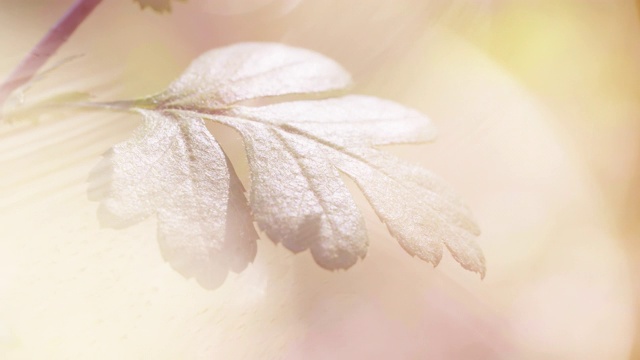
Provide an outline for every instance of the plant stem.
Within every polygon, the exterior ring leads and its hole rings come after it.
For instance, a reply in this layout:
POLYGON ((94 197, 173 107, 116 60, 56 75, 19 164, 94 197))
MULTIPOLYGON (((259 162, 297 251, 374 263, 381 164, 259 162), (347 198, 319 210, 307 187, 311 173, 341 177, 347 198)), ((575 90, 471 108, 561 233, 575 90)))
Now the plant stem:
POLYGON ((12 92, 29 81, 46 62, 49 58, 53 56, 60 47, 97 6, 103 0, 76 0, 64 16, 55 24, 5 80, 0 86, 0 110, 6 100, 12 92))

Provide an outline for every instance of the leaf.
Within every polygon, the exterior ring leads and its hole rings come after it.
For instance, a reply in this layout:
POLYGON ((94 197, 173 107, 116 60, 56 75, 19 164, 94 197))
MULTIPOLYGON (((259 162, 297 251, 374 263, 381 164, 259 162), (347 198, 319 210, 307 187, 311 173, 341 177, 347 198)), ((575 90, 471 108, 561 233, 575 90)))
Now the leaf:
POLYGON ((354 264, 358 258, 365 256, 367 247, 366 232, 362 217, 349 192, 342 182, 336 169, 324 158, 317 156, 322 150, 319 145, 309 143, 302 137, 260 124, 231 122, 227 124, 237 129, 244 137, 251 173, 251 204, 256 221, 271 239, 278 241, 294 252, 310 249, 317 262, 327 268, 346 268, 354 264))
MULTIPOLYGON (((171 0, 132 0, 140 5, 141 9, 145 9, 147 6, 160 13, 167 12, 171 12, 171 0)), ((186 2, 186 0, 174 0, 177 1, 186 2)))
POLYGON ((192 268, 206 268, 209 261, 221 261, 219 255, 231 235, 245 262, 252 261, 257 236, 253 231, 250 214, 259 227, 272 240, 295 252, 310 250, 317 263, 326 269, 346 269, 365 257, 368 243, 363 217, 340 176, 341 171, 356 183, 393 236, 408 253, 436 265, 440 262, 444 246, 464 268, 485 275, 484 257, 474 238, 480 233, 468 209, 439 178, 426 170, 405 163, 377 149, 378 145, 427 142, 434 138, 435 131, 429 120, 419 113, 393 102, 368 96, 353 95, 315 100, 281 101, 283 96, 306 94, 329 94, 350 85, 350 76, 336 62, 310 51, 272 43, 243 43, 207 52, 196 60, 164 93, 132 103, 152 104, 151 109, 140 110, 145 122, 131 139, 117 146, 105 157, 104 164, 112 176, 102 205, 103 217, 115 220, 117 224, 130 224, 155 213, 158 218, 159 237, 167 252, 189 261, 192 268), (250 212, 240 183, 223 151, 205 127, 203 120, 217 122, 235 129, 243 138, 250 170, 250 212), (269 98, 268 105, 248 106, 247 101, 262 103, 269 98))
POLYGON ((102 221, 114 227, 126 226, 141 220, 155 213, 158 218, 158 236, 163 253, 176 269, 189 276, 195 276, 204 283, 216 282, 210 278, 215 275, 214 267, 241 271, 255 256, 257 235, 254 230, 243 188, 226 156, 206 128, 202 120, 195 117, 185 116, 178 118, 170 112, 140 111, 145 120, 143 125, 137 129, 131 139, 114 147, 105 157, 94 173, 94 181, 101 182, 99 176, 105 174, 101 169, 108 168, 110 188, 109 195, 101 205, 102 221))
POLYGON ((299 94, 321 93, 344 88, 351 83, 351 77, 339 64, 312 51, 292 48, 281 44, 242 43, 212 50, 195 59, 179 79, 173 82, 165 92, 152 98, 160 107, 169 108, 201 109, 205 111, 227 108, 240 101, 264 97, 299 94))

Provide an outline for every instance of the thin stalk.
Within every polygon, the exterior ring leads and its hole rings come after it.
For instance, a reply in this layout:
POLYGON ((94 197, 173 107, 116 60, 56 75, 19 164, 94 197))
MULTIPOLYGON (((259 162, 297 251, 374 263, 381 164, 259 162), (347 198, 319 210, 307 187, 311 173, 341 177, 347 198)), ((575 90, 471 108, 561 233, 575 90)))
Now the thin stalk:
POLYGON ((0 86, 0 110, 5 101, 14 90, 27 83, 67 40, 77 28, 103 0, 77 0, 69 9, 65 15, 57 22, 4 81, 0 86))
POLYGON ((115 111, 126 112, 130 112, 136 109, 155 109, 155 107, 145 99, 139 100, 127 100, 123 101, 101 102, 76 102, 66 103, 65 105, 69 107, 73 107, 87 109, 103 109, 115 111))

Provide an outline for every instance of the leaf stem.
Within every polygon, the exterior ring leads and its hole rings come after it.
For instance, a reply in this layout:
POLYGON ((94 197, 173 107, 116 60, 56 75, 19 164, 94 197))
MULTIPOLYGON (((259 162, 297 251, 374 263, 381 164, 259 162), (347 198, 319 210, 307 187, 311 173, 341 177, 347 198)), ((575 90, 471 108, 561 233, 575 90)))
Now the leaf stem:
POLYGON ((91 109, 105 109, 109 110, 126 112, 130 112, 136 109, 154 109, 154 107, 149 105, 145 98, 140 100, 132 100, 105 102, 75 102, 67 103, 66 105, 80 108, 91 109))
POLYGON ((0 110, 6 100, 12 92, 29 81, 47 61, 51 57, 55 54, 62 44, 64 44, 71 35, 77 28, 103 0, 77 0, 69 9, 66 13, 33 48, 22 61, 4 81, 0 86, 0 110))

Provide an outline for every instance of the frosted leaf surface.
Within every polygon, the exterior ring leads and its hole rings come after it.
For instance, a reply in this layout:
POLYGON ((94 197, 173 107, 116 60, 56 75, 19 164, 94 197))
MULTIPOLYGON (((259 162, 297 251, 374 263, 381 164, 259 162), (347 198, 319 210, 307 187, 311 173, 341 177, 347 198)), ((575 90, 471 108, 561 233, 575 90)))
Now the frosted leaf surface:
POLYGON ((481 250, 474 239, 480 232, 469 211, 446 187, 442 181, 428 171, 402 163, 383 154, 375 149, 348 149, 345 153, 334 153, 334 163, 354 180, 366 196, 381 220, 385 222, 390 232, 407 252, 435 265, 439 264, 442 254, 443 243, 453 256, 464 268, 484 275, 484 258, 481 250))
POLYGON ((434 139, 435 131, 429 120, 420 113, 393 102, 368 96, 353 95, 317 100, 282 101, 281 95, 325 93, 344 88, 350 84, 350 75, 335 62, 311 51, 270 43, 245 43, 209 51, 196 60, 165 92, 141 101, 153 109, 139 110, 146 120, 130 140, 115 146, 105 159, 111 177, 102 206, 105 216, 124 224, 134 222, 152 214, 157 214, 160 241, 170 261, 174 258, 188 259, 192 267, 208 268, 207 262, 219 261, 222 250, 230 245, 245 264, 255 253, 255 234, 252 221, 272 240, 295 252, 309 250, 318 264, 327 269, 346 269, 366 255, 368 242, 363 217, 339 174, 344 172, 357 184, 392 235, 408 253, 436 265, 440 262, 444 246, 464 268, 485 275, 484 257, 474 238, 480 233, 468 209, 439 178, 426 170, 403 162, 375 148, 379 145, 424 142, 434 139), (225 154, 205 127, 203 121, 214 121, 235 129, 243 139, 250 170, 251 189, 248 206, 242 186, 225 154), (249 106, 243 101, 271 97, 269 105, 249 106))
POLYGON ((168 112, 140 110, 144 120, 143 125, 138 128, 130 139, 113 147, 105 156, 92 175, 93 184, 107 182, 110 187, 99 208, 101 221, 114 227, 122 227, 139 221, 153 214, 158 217, 158 238, 164 256, 177 269, 187 275, 197 277, 202 283, 210 283, 220 269, 241 271, 255 256, 257 235, 253 226, 242 185, 222 150, 199 118, 184 115, 179 118, 168 112))
POLYGON ((222 48, 211 50, 193 61, 183 74, 169 86, 165 92, 155 97, 156 101, 164 106, 207 109, 212 110, 226 107, 239 101, 284 95, 322 93, 344 88, 351 83, 350 74, 334 61, 311 51, 275 43, 241 43, 222 48))
POLYGON ((347 268, 366 255, 367 239, 363 219, 347 188, 342 181, 337 170, 326 158, 322 157, 320 145, 309 141, 304 137, 262 124, 233 119, 228 121, 219 120, 237 129, 244 138, 250 169, 252 189, 250 200, 254 215, 254 219, 262 230, 273 240, 279 242, 294 252, 310 249, 316 261, 322 266, 330 269, 347 268))
POLYGON ((373 97, 356 95, 313 101, 299 101, 280 103, 258 107, 237 107, 229 110, 229 115, 236 116, 281 127, 288 128, 292 131, 306 132, 312 135, 339 146, 366 146, 407 143, 419 143, 433 140, 436 134, 435 128, 425 119, 423 115, 393 102, 373 97))

